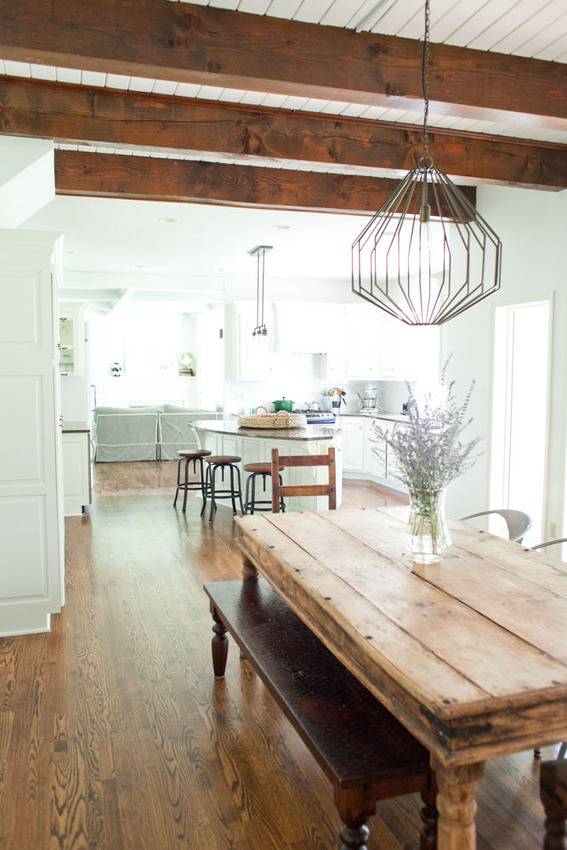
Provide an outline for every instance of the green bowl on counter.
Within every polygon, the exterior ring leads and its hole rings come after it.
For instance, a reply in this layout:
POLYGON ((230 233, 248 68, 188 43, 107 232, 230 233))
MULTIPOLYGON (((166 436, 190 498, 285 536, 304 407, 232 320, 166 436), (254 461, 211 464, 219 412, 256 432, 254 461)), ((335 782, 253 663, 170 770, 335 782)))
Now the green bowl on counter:
POLYGON ((294 407, 294 401, 285 399, 285 397, 282 399, 276 400, 273 402, 275 410, 275 412, 284 411, 288 412, 292 412, 294 407))

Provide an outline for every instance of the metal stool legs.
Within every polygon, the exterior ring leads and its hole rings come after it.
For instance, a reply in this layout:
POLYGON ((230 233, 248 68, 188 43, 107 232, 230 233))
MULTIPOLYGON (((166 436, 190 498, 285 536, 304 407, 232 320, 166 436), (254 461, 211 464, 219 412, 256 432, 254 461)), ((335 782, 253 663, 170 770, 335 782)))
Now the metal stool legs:
POLYGON ((205 498, 204 475, 203 457, 187 458, 181 457, 178 462, 177 469, 177 486, 173 506, 176 507, 180 491, 183 490, 183 500, 182 511, 186 512, 188 493, 190 491, 200 491, 203 498, 205 498), (193 471, 197 473, 197 462, 199 465, 199 481, 189 482, 189 464, 193 462, 193 471), (183 481, 182 478, 181 467, 184 462, 184 468, 183 481))
MULTIPOLYGON (((256 478, 261 475, 263 480, 263 492, 266 492, 267 479, 270 477, 270 473, 260 472, 252 472, 248 477, 246 483, 246 487, 244 509, 244 513, 253 515, 257 511, 261 511, 270 512, 272 503, 270 499, 256 500, 256 478), (259 507, 263 505, 268 507, 259 507)), ((285 504, 283 496, 280 501, 282 512, 285 512, 285 504)), ((282 479, 280 474, 279 479, 281 485, 282 479)))
POLYGON ((209 522, 212 522, 217 509, 217 499, 230 499, 234 516, 238 513, 236 501, 237 497, 239 502, 241 515, 245 514, 242 500, 241 479, 241 475, 239 467, 233 463, 219 463, 217 464, 209 464, 207 468, 204 489, 204 500, 201 514, 202 516, 205 510, 207 496, 210 496, 211 501, 209 513, 209 522), (225 469, 229 470, 230 477, 229 479, 230 487, 223 489, 217 489, 217 472, 220 468, 221 474, 221 487, 225 479, 225 469))

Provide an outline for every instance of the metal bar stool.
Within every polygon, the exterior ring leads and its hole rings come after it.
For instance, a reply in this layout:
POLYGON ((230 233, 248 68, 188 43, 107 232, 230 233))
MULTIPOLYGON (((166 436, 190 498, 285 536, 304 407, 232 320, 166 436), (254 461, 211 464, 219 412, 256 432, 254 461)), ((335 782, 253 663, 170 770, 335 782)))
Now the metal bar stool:
POLYGON ((180 491, 184 492, 182 511, 185 512, 187 503, 187 495, 189 491, 200 491, 204 502, 206 499, 203 459, 212 453, 208 450, 195 449, 197 450, 182 450, 177 452, 178 457, 177 474, 177 486, 173 506, 176 507, 177 502, 180 491), (199 466, 199 480, 189 482, 189 465, 193 460, 193 471, 197 473, 197 463, 199 466), (181 470, 183 462, 185 464, 183 480, 182 479, 181 470))
POLYGON ((212 522, 217 508, 217 499, 231 499, 234 516, 237 512, 236 499, 238 498, 240 505, 240 514, 244 514, 242 499, 241 472, 237 464, 242 460, 239 456, 211 456, 205 458, 207 465, 205 477, 204 498, 201 516, 205 512, 207 496, 210 496, 211 502, 209 517, 209 522, 212 522), (217 489, 217 472, 220 468, 221 472, 221 482, 224 483, 226 470, 230 473, 230 488, 217 489), (237 479, 237 486, 235 486, 235 474, 237 479))
MULTIPOLYGON (((267 462, 258 462, 254 463, 248 463, 243 466, 244 471, 250 473, 246 482, 244 510, 245 514, 253 514, 257 511, 272 512, 272 498, 266 499, 256 499, 256 481, 259 476, 262 476, 263 491, 265 494, 267 478, 271 478, 272 472, 271 463, 267 462)), ((285 512, 285 505, 283 496, 280 501, 281 512, 285 512)), ((282 484, 282 478, 279 474, 279 483, 282 484)))

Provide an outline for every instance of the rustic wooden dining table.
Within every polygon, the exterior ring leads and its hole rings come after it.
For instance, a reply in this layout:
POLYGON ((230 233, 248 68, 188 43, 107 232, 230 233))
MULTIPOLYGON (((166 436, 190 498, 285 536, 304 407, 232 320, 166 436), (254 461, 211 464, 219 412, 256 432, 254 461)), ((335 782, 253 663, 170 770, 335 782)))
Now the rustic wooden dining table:
POLYGON ((279 594, 340 661, 428 748, 438 781, 439 837, 437 850, 475 850, 476 789, 486 759, 567 739, 567 565, 459 522, 450 524, 453 543, 438 565, 413 565, 406 539, 407 508, 386 508, 257 515, 238 518, 244 576, 253 580, 259 570, 279 594))

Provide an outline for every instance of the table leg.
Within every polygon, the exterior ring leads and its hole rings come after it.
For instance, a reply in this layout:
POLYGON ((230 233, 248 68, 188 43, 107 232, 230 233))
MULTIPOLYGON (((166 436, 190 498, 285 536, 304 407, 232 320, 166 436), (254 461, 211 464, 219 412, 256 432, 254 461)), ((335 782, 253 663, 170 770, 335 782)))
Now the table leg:
POLYGON ((484 763, 450 767, 444 766, 434 761, 431 765, 435 771, 438 788, 437 806, 439 815, 438 828, 438 850, 476 850, 476 828, 475 819, 477 807, 476 800, 476 785, 483 775, 484 763))

